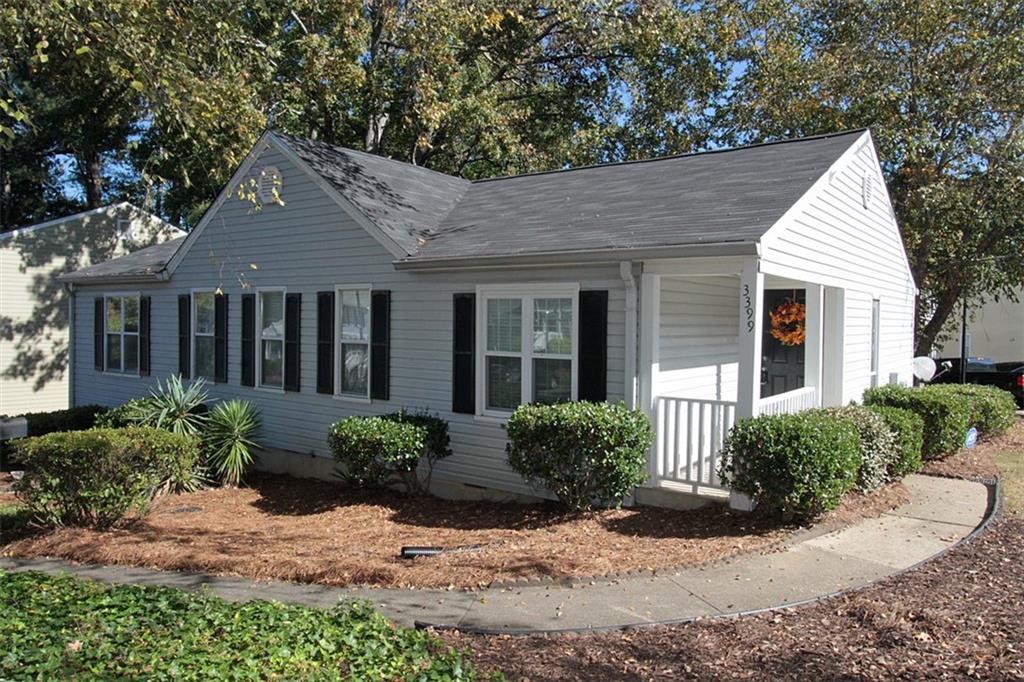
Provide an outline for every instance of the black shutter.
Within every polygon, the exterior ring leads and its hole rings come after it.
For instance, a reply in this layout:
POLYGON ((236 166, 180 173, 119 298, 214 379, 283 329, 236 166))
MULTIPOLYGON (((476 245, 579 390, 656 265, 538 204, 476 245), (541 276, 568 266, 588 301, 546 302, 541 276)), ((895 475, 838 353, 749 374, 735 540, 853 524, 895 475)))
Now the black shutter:
POLYGON ((471 414, 475 413, 475 293, 460 293, 453 296, 453 381, 452 408, 454 412, 471 414))
POLYGON ((241 347, 240 358, 241 362, 240 373, 240 383, 244 386, 255 386, 255 294, 242 294, 241 299, 241 347))
POLYGON ((316 389, 318 393, 333 394, 334 390, 334 327, 335 293, 331 291, 317 292, 317 370, 316 389))
POLYGON ((191 298, 189 294, 178 295, 178 331, 179 373, 184 380, 190 378, 191 364, 190 354, 191 346, 191 298))
POLYGON ((97 371, 104 371, 104 343, 105 315, 104 300, 101 296, 94 299, 94 366, 97 371))
POLYGON ((227 383, 228 379, 228 296, 225 294, 215 295, 214 301, 215 307, 215 347, 214 370, 214 381, 218 383, 227 383))
POLYGON ((578 399, 598 402, 605 401, 607 396, 607 340, 608 290, 579 291, 580 320, 579 325, 579 338, 578 399))
POLYGON ((285 294, 285 329, 284 352, 284 391, 300 391, 300 358, 301 294, 285 294))
POLYGON ((370 379, 370 395, 371 399, 389 400, 390 369, 390 291, 386 290, 372 291, 371 298, 371 356, 370 379))
POLYGON ((140 298, 139 313, 139 358, 138 367, 140 376, 150 376, 150 350, 151 302, 151 297, 145 296, 140 298))

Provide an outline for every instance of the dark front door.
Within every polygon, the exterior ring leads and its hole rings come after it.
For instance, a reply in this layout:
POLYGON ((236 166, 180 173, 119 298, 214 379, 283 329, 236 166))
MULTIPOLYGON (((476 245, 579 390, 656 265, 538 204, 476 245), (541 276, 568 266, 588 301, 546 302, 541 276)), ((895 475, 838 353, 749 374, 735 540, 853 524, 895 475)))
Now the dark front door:
POLYGON ((805 343, 794 345, 787 344, 772 335, 772 322, 770 313, 786 302, 793 301, 802 304, 806 303, 805 290, 783 289, 771 289, 765 291, 764 320, 763 324, 761 397, 764 398, 804 387, 804 373, 805 343))

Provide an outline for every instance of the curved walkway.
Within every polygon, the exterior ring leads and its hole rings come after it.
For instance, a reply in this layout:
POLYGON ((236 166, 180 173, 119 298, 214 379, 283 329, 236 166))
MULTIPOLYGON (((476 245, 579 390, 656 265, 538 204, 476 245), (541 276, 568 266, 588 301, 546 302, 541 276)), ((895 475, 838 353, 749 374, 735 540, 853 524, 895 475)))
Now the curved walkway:
POLYGON ((984 521, 990 508, 989 489, 981 483, 914 475, 905 480, 912 501, 891 512, 838 531, 823 533, 812 529, 800 533, 779 550, 764 554, 747 554, 717 563, 660 573, 566 585, 557 583, 516 585, 473 592, 430 590, 348 589, 280 582, 254 582, 246 579, 115 566, 89 566, 57 560, 0 558, 0 569, 69 572, 77 576, 121 584, 164 585, 188 590, 205 589, 230 600, 269 599, 322 607, 334 606, 340 598, 366 598, 394 622, 489 632, 514 633, 619 628, 726 615, 798 603, 861 586, 892 575, 939 554, 969 535, 984 521))

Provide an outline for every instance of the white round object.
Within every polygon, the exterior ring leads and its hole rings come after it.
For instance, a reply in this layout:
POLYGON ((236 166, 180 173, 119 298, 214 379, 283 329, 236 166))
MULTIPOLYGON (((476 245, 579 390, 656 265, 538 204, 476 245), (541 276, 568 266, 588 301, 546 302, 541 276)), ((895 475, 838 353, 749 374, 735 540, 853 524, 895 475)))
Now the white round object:
POLYGON ((922 381, 930 381, 934 376, 937 369, 935 361, 932 358, 925 356, 913 358, 913 371, 915 376, 922 381))

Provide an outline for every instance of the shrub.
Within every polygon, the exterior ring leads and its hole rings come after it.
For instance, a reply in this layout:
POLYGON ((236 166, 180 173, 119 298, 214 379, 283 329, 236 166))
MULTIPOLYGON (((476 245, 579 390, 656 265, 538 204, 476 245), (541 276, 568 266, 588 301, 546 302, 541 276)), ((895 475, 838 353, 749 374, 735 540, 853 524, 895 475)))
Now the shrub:
POLYGON ((149 411, 147 404, 148 398, 139 398, 130 400, 119 406, 110 409, 97 416, 95 423, 95 428, 122 428, 134 425, 138 425, 149 411))
POLYGON ((104 414, 108 408, 98 405, 86 405, 48 412, 27 413, 22 415, 26 420, 27 436, 31 437, 44 435, 55 432, 66 431, 78 431, 93 428, 97 418, 104 414))
POLYGON ((206 402, 208 395, 205 388, 205 380, 200 377, 186 387, 180 375, 170 375, 165 385, 158 382, 150 397, 135 403, 135 414, 130 415, 132 420, 142 425, 163 429, 176 434, 195 437, 200 435, 205 422, 206 402))
POLYGON ((21 440, 16 447, 15 458, 25 464, 29 471, 15 486, 17 496, 38 520, 48 525, 69 525, 107 528, 118 522, 131 511, 144 515, 152 497, 169 483, 188 476, 198 461, 198 447, 193 439, 153 428, 133 427, 124 429, 94 429, 76 432, 62 432, 21 440))
POLYGON ((803 519, 812 518, 837 506, 845 493, 855 485, 861 462, 859 432, 849 421, 836 419, 815 410, 796 414, 768 415, 739 421, 731 430, 725 441, 719 472, 720 479, 731 488, 747 495, 770 510, 792 517, 803 519))
POLYGON ((962 446, 971 414, 971 406, 967 399, 961 395, 946 391, 936 391, 934 386, 914 388, 897 385, 887 385, 882 387, 868 389, 864 394, 864 403, 869 406, 884 405, 911 410, 921 418, 924 424, 922 454, 924 459, 939 459, 955 452, 962 446))
POLYGON ((938 394, 950 394, 962 397, 968 401, 971 409, 969 424, 987 435, 999 435, 1009 429, 1014 423, 1016 409, 1016 401, 1011 393, 996 387, 971 384, 937 384, 921 389, 938 394))
POLYGON ((863 406, 851 405, 842 407, 825 408, 820 410, 821 414, 848 422, 856 428, 859 433, 861 461, 855 486, 861 492, 875 491, 890 480, 899 455, 896 447, 895 436, 884 420, 863 406))
POLYGON ((880 405, 874 405, 867 408, 881 418, 893 433, 897 455, 890 472, 891 478, 899 478, 920 470, 922 463, 922 450, 924 423, 920 416, 909 410, 895 407, 880 405))
POLYGON ((603 503, 618 503, 646 479, 646 453, 653 440, 653 432, 648 418, 640 410, 630 410, 623 404, 584 402, 569 402, 550 405, 531 404, 519 407, 509 418, 506 426, 508 438, 507 452, 510 466, 528 482, 545 487, 572 509, 587 509, 595 500, 603 503))
POLYGON ((331 426, 328 436, 328 443, 334 457, 339 463, 338 475, 351 484, 366 487, 384 486, 395 473, 408 484, 410 473, 413 479, 420 459, 424 452, 428 432, 425 427, 391 418, 354 416, 342 419, 331 426))
POLYGON ((252 449, 261 447, 251 438, 259 427, 259 413, 249 401, 230 400, 215 405, 209 413, 203 434, 203 446, 208 468, 214 476, 224 484, 237 486, 254 459, 252 449))

